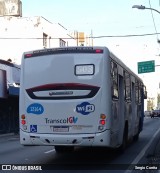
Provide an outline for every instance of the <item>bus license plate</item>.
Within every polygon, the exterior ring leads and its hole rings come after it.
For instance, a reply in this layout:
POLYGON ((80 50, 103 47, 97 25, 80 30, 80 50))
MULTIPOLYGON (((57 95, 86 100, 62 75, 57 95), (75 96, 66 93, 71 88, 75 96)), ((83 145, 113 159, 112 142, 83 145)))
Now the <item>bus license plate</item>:
POLYGON ((68 132, 69 131, 69 127, 67 126, 52 126, 54 132, 68 132))

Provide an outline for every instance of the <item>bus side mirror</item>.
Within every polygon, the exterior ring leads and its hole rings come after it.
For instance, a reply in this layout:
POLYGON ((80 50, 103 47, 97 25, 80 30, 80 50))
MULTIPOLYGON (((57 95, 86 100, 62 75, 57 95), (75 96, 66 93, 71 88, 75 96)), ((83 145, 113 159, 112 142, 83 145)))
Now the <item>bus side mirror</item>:
POLYGON ((144 97, 142 98, 147 99, 147 93, 146 86, 143 86, 144 97))
POLYGON ((147 99, 147 91, 145 89, 144 94, 144 99, 147 99))

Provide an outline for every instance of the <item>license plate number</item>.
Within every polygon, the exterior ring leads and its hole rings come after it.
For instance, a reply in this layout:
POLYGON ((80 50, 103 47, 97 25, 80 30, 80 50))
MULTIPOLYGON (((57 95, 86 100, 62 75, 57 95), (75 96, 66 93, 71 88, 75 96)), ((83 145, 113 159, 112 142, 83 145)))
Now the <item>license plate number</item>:
POLYGON ((68 132, 69 131, 69 127, 67 126, 52 126, 54 132, 68 132))

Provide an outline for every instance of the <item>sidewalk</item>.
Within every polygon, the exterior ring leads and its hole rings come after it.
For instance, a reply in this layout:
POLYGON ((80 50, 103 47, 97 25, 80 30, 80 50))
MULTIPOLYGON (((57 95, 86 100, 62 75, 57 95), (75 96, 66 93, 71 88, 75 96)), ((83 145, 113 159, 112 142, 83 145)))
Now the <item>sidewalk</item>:
POLYGON ((5 134, 0 134, 0 138, 6 136, 12 136, 16 134, 12 133, 3 133, 5 134))
POLYGON ((12 136, 19 135, 16 133, 7 133, 3 134, 0 134, 0 138, 12 136))

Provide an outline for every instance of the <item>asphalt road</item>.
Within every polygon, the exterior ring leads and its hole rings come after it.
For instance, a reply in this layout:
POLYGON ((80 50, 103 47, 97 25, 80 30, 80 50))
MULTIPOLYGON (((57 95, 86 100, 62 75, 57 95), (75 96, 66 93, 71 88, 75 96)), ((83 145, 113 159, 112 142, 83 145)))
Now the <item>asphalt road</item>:
MULTIPOLYGON (((115 151, 102 148, 77 148, 74 152, 62 154, 57 154, 55 151, 53 146, 24 146, 20 145, 19 140, 19 135, 0 136, 0 163, 5 169, 5 165, 11 165, 15 169, 29 169, 24 166, 40 166, 38 167, 29 167, 31 168, 38 169, 42 168, 44 171, 32 171, 35 172, 50 172, 52 169, 52 172, 83 172, 90 172, 97 173, 102 172, 100 173, 107 172, 120 172, 131 173, 132 169, 127 170, 129 166, 138 165, 139 163, 146 164, 148 155, 154 150, 156 143, 160 136, 160 118, 155 118, 153 119, 149 118, 145 118, 143 132, 141 132, 139 140, 129 145, 125 152, 122 154, 120 154, 115 151), (46 170, 50 169, 50 171, 46 170)), ((9 173, 14 172, 22 172, 20 171, 8 171, 9 173)), ((3 172, 8 172, 0 170, 3 172)), ((28 172, 27 170, 23 172, 28 172)))

